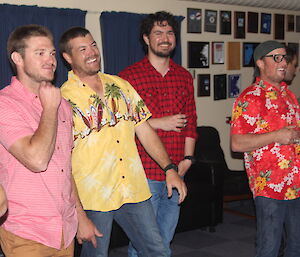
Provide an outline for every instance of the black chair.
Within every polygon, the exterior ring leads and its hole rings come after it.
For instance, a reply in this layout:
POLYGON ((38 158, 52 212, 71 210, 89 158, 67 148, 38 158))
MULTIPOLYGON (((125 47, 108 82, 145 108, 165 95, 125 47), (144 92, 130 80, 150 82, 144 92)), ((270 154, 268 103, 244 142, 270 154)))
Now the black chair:
POLYGON ((223 181, 222 180, 223 192, 223 198, 224 202, 239 200, 250 199, 252 198, 252 194, 250 190, 248 182, 248 178, 245 170, 230 170, 227 165, 224 155, 223 151, 220 144, 220 137, 218 131, 214 127, 206 126, 202 126, 197 128, 198 135, 199 137, 196 152, 196 158, 203 162, 209 163, 211 165, 211 169, 218 170, 217 172, 222 173, 223 181))

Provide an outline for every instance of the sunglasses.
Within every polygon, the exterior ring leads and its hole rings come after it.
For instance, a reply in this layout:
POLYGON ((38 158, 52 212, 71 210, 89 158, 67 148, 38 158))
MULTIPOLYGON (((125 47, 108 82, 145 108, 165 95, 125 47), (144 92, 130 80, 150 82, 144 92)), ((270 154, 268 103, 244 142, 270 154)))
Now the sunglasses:
POLYGON ((286 58, 286 55, 280 54, 275 54, 271 55, 266 55, 261 58, 268 57, 272 57, 275 62, 278 63, 282 62, 282 60, 286 58))

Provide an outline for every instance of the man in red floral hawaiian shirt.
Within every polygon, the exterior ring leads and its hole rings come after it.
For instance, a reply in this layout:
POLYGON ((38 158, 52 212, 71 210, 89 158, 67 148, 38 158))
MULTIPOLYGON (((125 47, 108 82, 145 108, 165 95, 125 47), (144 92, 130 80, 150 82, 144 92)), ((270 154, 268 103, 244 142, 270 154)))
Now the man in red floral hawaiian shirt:
POLYGON ((300 257, 300 242, 299 238, 300 230, 300 157, 300 138, 299 127, 300 123, 299 106, 295 95, 289 90, 283 80, 285 76, 287 65, 286 58, 286 51, 283 45, 275 41, 266 41, 257 46, 254 52, 255 70, 256 78, 254 83, 244 90, 234 103, 231 132, 232 151, 244 152, 246 170, 249 178, 249 184, 254 196, 257 222, 257 242, 256 257, 277 257, 284 226, 287 233, 287 243, 284 256, 295 257, 300 257))

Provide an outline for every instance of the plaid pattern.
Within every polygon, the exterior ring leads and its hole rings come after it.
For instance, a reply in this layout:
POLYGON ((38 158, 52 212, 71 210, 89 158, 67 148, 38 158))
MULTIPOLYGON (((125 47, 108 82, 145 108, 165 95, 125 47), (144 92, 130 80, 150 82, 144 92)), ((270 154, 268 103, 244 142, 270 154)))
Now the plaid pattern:
MULTIPOLYGON (((180 133, 172 131, 165 131, 158 129, 157 133, 163 142, 172 161, 177 164, 183 159, 184 155, 185 137, 196 138, 196 122, 197 120, 194 96, 193 80, 189 72, 182 67, 171 60, 170 59, 169 70, 164 77, 153 67, 146 56, 140 61, 120 72, 119 76, 130 82, 145 102, 152 115, 153 119, 180 113, 187 115, 188 121, 187 126, 180 133)), ((163 171, 156 162, 152 160, 141 145, 137 140, 138 149, 141 157, 146 174, 149 179, 161 181, 165 180, 165 176, 163 171)))

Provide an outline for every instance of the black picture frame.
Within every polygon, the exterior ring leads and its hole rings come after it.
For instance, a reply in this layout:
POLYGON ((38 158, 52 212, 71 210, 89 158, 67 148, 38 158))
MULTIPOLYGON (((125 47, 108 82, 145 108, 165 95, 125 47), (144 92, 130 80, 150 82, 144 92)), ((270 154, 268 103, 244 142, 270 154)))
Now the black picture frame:
POLYGON ((205 12, 205 23, 204 30, 207 32, 216 32, 217 28, 217 11, 215 10, 210 10, 206 9, 205 12))
POLYGON ((300 32, 300 16, 298 15, 296 15, 296 29, 295 27, 296 32, 300 32))
POLYGON ((284 31, 285 25, 285 15, 283 14, 274 14, 274 39, 277 40, 284 40, 285 34, 285 29, 284 31))
POLYGON ((235 27, 234 36, 235 38, 244 39, 245 37, 245 12, 234 11, 234 29, 235 27))
POLYGON ((227 75, 225 74, 216 74, 218 75, 214 75, 214 100, 219 100, 226 99, 227 91, 227 78, 226 80, 227 75))
POLYGON ((243 67, 253 67, 255 66, 253 58, 253 54, 255 49, 259 44, 258 42, 243 42, 243 67))
POLYGON ((187 32, 190 33, 201 33, 202 31, 202 10, 200 9, 191 8, 187 8, 187 32))
POLYGON ((266 34, 270 34, 271 32, 272 16, 272 14, 268 13, 261 13, 261 28, 260 32, 266 34))
POLYGON ((227 11, 223 10, 221 11, 220 12, 220 34, 225 34, 229 35, 231 34, 232 18, 231 11, 227 11))
POLYGON ((209 42, 194 42, 190 41, 189 43, 188 41, 188 68, 209 68, 209 42))
POLYGON ((197 96, 200 97, 206 97, 210 96, 210 74, 198 74, 198 79, 197 96))
POLYGON ((234 98, 238 97, 241 91, 241 74, 229 74, 228 77, 228 98, 234 98))
POLYGON ((247 32, 252 33, 258 33, 258 13, 256 12, 248 12, 247 21, 247 32))
POLYGON ((294 32, 295 30, 295 15, 287 15, 287 31, 290 32, 294 32))

